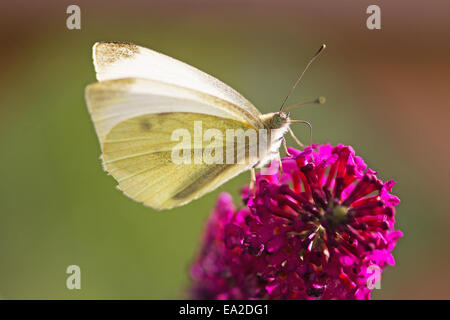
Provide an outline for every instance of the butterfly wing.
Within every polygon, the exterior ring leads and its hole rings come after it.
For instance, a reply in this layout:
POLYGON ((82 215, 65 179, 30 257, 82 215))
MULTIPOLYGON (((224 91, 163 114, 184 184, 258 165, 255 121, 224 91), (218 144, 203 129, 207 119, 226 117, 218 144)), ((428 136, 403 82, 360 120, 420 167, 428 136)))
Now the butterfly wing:
POLYGON ((237 106, 216 97, 190 89, 153 80, 128 78, 97 82, 88 86, 86 90, 86 98, 89 110, 101 143, 106 134, 117 124, 125 120, 139 115, 172 112, 192 112, 212 115, 247 123, 254 128, 263 128, 261 120, 257 121, 244 112, 237 106))
POLYGON ((143 47, 128 43, 106 42, 98 42, 93 47, 93 54, 94 64, 97 75, 99 81, 123 78, 141 78, 159 81, 187 88, 216 97, 239 107, 242 113, 247 117, 250 122, 260 121, 261 114, 251 103, 235 90, 219 80, 187 64, 165 55, 143 47))
MULTIPOLYGON (((259 159, 250 157, 244 164, 215 163, 211 164, 196 164, 193 157, 190 164, 173 162, 172 153, 181 151, 180 141, 172 141, 172 133, 177 129, 182 128, 188 132, 190 137, 194 137, 194 121, 201 121, 203 132, 209 129, 216 129, 225 138, 227 129, 259 129, 233 110, 234 106, 226 101, 188 89, 146 79, 118 79, 94 83, 86 88, 86 97, 89 110, 93 119, 103 152, 102 156, 104 167, 118 182, 118 188, 130 197, 154 208, 163 209, 181 205, 193 200, 214 189, 239 173, 252 167, 259 159)), ((202 146, 194 145, 190 153, 194 153, 194 148, 200 148, 202 155, 211 144, 202 146)), ((213 141, 221 147, 224 155, 226 143, 222 141, 213 141)))

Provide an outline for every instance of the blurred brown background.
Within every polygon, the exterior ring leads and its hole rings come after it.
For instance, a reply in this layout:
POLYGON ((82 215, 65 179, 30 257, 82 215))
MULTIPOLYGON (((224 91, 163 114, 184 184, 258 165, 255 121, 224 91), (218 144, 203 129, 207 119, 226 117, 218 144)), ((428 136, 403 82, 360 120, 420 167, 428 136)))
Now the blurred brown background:
MULTIPOLYGON (((162 1, 41 1, 3 1, 0 5, 0 148, 0 298, 46 298, 102 298, 180 298, 189 282, 188 269, 197 247, 204 223, 219 191, 228 191, 237 197, 238 187, 248 182, 248 173, 243 174, 214 192, 184 207, 160 213, 133 202, 114 188, 115 182, 103 172, 98 158, 100 151, 84 102, 84 87, 95 80, 90 49, 95 41, 110 40, 134 42, 172 56, 195 66, 230 84, 264 112, 275 111, 309 58, 324 41, 328 50, 315 63, 289 101, 293 103, 326 95, 327 105, 294 111, 295 116, 313 123, 315 141, 350 144, 383 179, 397 179, 394 191, 402 200, 397 212, 397 227, 405 233, 394 252, 397 265, 384 271, 381 290, 374 290, 373 299, 450 298, 450 260, 449 163, 450 153, 448 132, 450 88, 450 3, 443 1, 414 2, 400 1, 162 1), (82 272, 82 290, 67 291, 65 268, 72 264, 80 265, 82 272), (66 9, 72 3, 81 7, 81 30, 68 30, 66 9), (381 30, 368 30, 366 9, 372 3, 381 7, 381 30)), ((296 126, 295 132, 307 141, 307 129, 296 126)))

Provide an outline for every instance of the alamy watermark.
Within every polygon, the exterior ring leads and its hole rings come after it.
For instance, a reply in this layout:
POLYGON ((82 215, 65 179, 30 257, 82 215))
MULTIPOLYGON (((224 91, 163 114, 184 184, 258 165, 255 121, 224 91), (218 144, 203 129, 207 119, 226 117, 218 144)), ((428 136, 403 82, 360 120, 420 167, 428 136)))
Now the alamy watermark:
POLYGON ((70 15, 66 18, 66 27, 70 30, 77 30, 81 29, 81 10, 79 6, 77 5, 69 5, 66 10, 66 13, 70 15))
POLYGON ((203 131, 203 126, 202 121, 194 121, 193 130, 182 128, 174 130, 171 135, 171 141, 178 142, 172 149, 171 159, 173 163, 178 164, 244 164, 249 163, 250 159, 262 158, 267 154, 269 146, 268 140, 269 136, 267 129, 261 129, 257 130, 250 128, 246 130, 242 129, 226 129, 225 132, 214 128, 210 128, 203 131), (193 137, 190 133, 193 132, 193 137))
POLYGON ((373 264, 373 265, 368 266, 367 271, 368 275, 369 273, 370 275, 367 280, 366 284, 367 288, 371 290, 374 289, 381 289, 381 275, 382 271, 380 267, 377 265, 373 264))
POLYGON ((366 12, 369 15, 366 21, 366 25, 369 30, 373 30, 377 29, 377 30, 381 29, 381 10, 379 6, 377 5, 371 5, 367 7, 366 12))
POLYGON ((66 278, 66 285, 67 289, 71 290, 76 289, 81 289, 81 270, 79 266, 77 265, 69 265, 66 270, 66 273, 70 275, 66 278))

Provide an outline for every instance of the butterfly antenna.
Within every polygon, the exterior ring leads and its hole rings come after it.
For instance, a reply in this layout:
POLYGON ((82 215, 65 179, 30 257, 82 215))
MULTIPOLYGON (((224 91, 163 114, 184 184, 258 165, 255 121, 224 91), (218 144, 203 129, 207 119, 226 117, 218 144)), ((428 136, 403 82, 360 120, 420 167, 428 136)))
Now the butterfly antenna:
POLYGON ((313 101, 310 101, 299 103, 292 105, 289 106, 283 109, 283 111, 288 112, 286 111, 291 110, 305 105, 314 104, 323 104, 326 102, 326 98, 322 96, 319 97, 313 101))
POLYGON ((298 78, 294 85, 292 87, 288 94, 283 101, 283 102, 280 108, 280 111, 283 111, 283 108, 288 99, 294 90, 301 80, 303 76, 309 67, 312 63, 323 51, 326 47, 325 43, 324 45, 323 43, 321 46, 315 54, 309 61, 305 68, 298 78))

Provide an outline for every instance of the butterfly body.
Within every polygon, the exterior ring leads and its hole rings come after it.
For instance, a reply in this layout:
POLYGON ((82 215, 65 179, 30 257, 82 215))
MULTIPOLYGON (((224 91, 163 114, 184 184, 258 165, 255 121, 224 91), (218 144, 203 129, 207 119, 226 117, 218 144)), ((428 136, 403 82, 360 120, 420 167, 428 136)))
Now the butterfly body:
POLYGON ((266 154, 261 156, 260 160, 258 162, 254 167, 257 168, 261 168, 279 157, 279 151, 284 135, 288 132, 289 128, 289 115, 282 112, 277 112, 275 113, 264 114, 260 116, 264 126, 264 127, 268 132, 269 147, 266 154))

